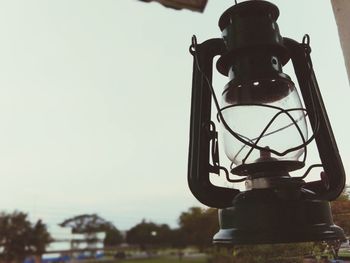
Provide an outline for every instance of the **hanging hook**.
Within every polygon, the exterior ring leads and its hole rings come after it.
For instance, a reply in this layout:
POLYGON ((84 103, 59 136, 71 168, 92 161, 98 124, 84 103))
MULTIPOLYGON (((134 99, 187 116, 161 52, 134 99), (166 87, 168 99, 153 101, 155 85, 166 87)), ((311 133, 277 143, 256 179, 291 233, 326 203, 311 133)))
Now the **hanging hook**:
POLYGON ((310 36, 307 34, 306 34, 303 36, 302 43, 307 45, 308 47, 310 44, 310 36))
POLYGON ((193 55, 195 54, 197 45, 197 40, 196 35, 193 35, 191 40, 191 44, 189 48, 189 52, 193 55))

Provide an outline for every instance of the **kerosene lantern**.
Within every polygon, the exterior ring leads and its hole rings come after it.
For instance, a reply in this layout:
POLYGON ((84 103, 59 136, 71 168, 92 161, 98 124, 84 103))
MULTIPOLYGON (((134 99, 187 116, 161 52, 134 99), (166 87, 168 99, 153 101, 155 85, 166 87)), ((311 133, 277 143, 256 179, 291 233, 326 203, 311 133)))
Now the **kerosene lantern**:
POLYGON ((302 43, 281 36, 276 22, 280 12, 274 4, 264 1, 246 1, 235 5, 224 12, 219 21, 219 26, 222 32, 223 38, 210 39, 200 44, 193 36, 190 51, 194 58, 193 73, 188 178, 189 187, 195 197, 202 203, 208 206, 219 208, 220 231, 214 236, 213 243, 226 245, 237 244, 278 243, 344 239, 344 234, 341 228, 333 224, 329 202, 337 198, 344 188, 345 176, 343 167, 314 73, 310 56, 309 35, 304 36, 302 43), (214 123, 211 119, 211 107, 212 101, 217 110, 217 118, 221 125, 225 152, 231 163, 231 167, 227 168, 220 164, 218 145, 218 133, 214 123), (221 100, 217 98, 212 85, 212 65, 214 56, 219 56, 216 69, 222 74, 228 77, 229 81, 223 90, 221 100), (228 183, 245 182, 246 190, 214 186, 210 180, 210 174, 224 174, 228 183), (308 144, 315 140, 322 164, 316 164, 305 167, 308 144), (299 85, 300 97, 297 89, 289 76, 283 72, 282 68, 291 59, 299 85), (319 180, 310 182, 303 181, 314 167, 323 167, 319 180), (304 167, 302 175, 290 174, 304 167))

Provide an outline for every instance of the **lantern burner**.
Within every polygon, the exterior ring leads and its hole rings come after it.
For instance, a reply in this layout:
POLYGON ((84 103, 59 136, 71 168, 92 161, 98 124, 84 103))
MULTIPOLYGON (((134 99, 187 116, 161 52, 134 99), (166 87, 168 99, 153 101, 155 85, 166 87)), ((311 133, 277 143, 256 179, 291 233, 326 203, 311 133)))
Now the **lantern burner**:
POLYGON ((301 169, 305 166, 305 163, 301 161, 282 160, 278 160, 277 158, 272 157, 269 147, 265 147, 265 149, 260 149, 260 158, 256 159, 254 163, 246 164, 239 165, 231 169, 231 173, 242 176, 248 176, 248 178, 260 178, 281 177, 286 178, 286 174, 289 179, 290 177, 288 172, 301 169))
MULTIPOLYGON (((271 160, 272 161, 261 162, 257 162, 248 164, 244 164, 234 167, 231 169, 231 173, 237 175, 242 176, 246 176, 248 175, 253 176, 256 174, 261 174, 262 171, 264 171, 263 175, 264 174, 268 173, 269 175, 272 171, 273 173, 280 172, 289 172, 301 169, 305 166, 305 163, 300 161, 282 160, 273 161, 271 160)), ((262 176, 257 176, 260 177, 262 176)))

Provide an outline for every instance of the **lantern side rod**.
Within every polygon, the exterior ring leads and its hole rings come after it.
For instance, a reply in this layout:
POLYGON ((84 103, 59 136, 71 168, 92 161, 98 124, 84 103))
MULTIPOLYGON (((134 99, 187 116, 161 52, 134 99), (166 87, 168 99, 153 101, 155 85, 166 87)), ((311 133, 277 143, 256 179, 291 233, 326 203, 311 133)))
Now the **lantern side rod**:
MULTIPOLYGON (((326 175, 319 181, 310 182, 305 184, 304 188, 315 192, 320 199, 322 199, 331 201, 337 198, 343 190, 345 185, 345 173, 341 158, 337 147, 336 142, 324 104, 321 95, 314 71, 312 66, 312 62, 310 56, 310 47, 305 41, 301 44, 289 38, 284 38, 284 43, 290 51, 292 61, 304 102, 307 109, 312 108, 315 106, 316 112, 308 111, 310 122, 314 131, 316 120, 318 117, 319 127, 318 132, 315 132, 315 139, 319 153, 320 158, 322 162, 324 171, 326 175)), ((305 38, 308 43, 308 37, 305 38)))
MULTIPOLYGON (((213 60, 215 56, 223 54, 226 50, 224 43, 222 39, 210 39, 200 44, 192 45, 190 49, 190 53, 197 52, 194 56, 191 107, 190 130, 189 159, 188 166, 188 184, 191 191, 196 198, 202 203, 210 207, 223 208, 231 206, 233 198, 240 192, 239 190, 219 187, 213 185, 210 181, 210 172, 214 172, 210 163, 210 146, 211 136, 209 127, 211 120, 211 93, 209 85, 211 84, 212 76, 213 60), (199 69, 197 62, 200 66, 199 69)), ((218 173, 220 171, 214 171, 218 173)))

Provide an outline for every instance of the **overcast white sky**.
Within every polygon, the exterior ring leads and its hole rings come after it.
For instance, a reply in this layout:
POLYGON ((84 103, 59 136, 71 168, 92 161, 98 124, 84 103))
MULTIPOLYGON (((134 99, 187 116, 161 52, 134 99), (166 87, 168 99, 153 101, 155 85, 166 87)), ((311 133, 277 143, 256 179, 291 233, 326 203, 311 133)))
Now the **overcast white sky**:
MULTIPOLYGON (((212 37, 221 36, 217 24, 220 15, 235 1, 223 0, 210 0, 204 14, 167 9, 155 3, 147 4, 133 0, 14 0, 8 1, 0 0, 0 209, 11 211, 16 209, 28 212, 35 218, 40 217, 49 224, 55 224, 75 214, 96 212, 115 223, 118 228, 126 229, 137 223, 143 218, 175 226, 179 214, 190 206, 199 205, 187 188, 187 159, 192 69, 192 58, 188 51, 191 36, 195 32, 200 42, 212 37)), ((312 55, 315 69, 346 169, 350 173, 350 146, 348 117, 350 93, 331 6, 328 0, 289 1, 273 0, 280 8, 279 24, 282 35, 300 40, 305 32, 311 35, 312 55)), ((216 87, 219 92, 222 87, 216 87)))

